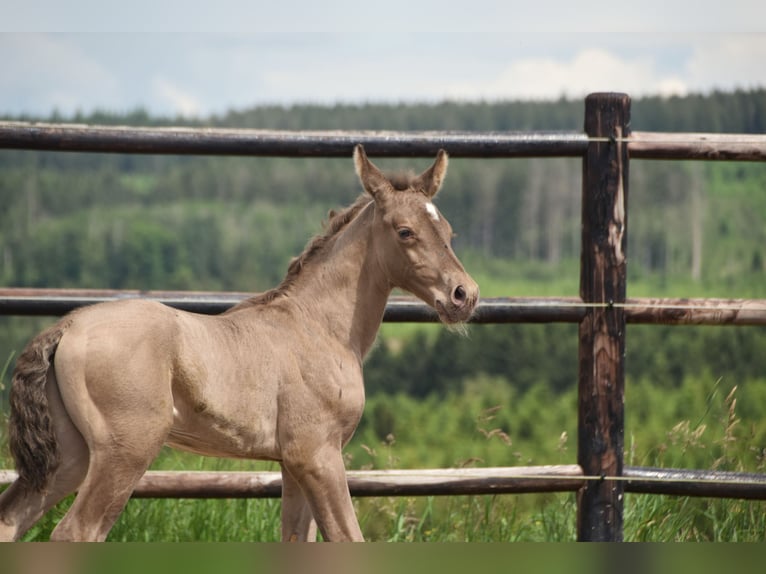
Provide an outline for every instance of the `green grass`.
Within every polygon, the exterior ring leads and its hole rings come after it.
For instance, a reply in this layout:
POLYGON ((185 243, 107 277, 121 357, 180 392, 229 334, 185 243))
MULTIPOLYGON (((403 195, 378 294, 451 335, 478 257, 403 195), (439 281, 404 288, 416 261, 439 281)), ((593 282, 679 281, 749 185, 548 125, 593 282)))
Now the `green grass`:
MULTIPOLYGON (((504 378, 478 375, 465 383, 461 392, 418 400, 403 395, 370 397, 361 424, 345 455, 349 469, 569 464, 576 461, 576 389, 554 394, 542 383, 522 393, 504 378)), ((705 375, 668 384, 653 380, 627 381, 626 389, 625 461, 628 465, 766 472, 766 380, 726 381, 705 375)), ((354 502, 366 539, 376 541, 570 541, 576 538, 576 505, 573 493, 479 496, 358 498, 354 502)), ((109 536, 111 541, 274 541, 279 539, 279 500, 165 500, 131 499, 109 536)), ((626 494, 623 518, 626 541, 764 541, 766 537, 766 503, 760 502, 626 494)), ((478 280, 484 296, 576 296, 578 292, 577 261, 551 265, 470 258, 467 268, 478 280)), ((629 296, 722 296, 714 285, 647 275, 631 278, 629 296)), ((203 458, 165 449, 153 469, 188 470, 277 470, 276 464, 203 458)), ((25 540, 45 540, 72 500, 60 504, 29 532, 25 540)), ((443 328, 437 325, 383 325, 383 337, 405 340, 420 329, 434 335, 443 328)), ((743 278, 725 296, 764 296, 763 283, 743 278)), ((0 448, 0 468, 13 467, 5 447, 0 448)), ((10 358, 1 365, 0 388, 7 383, 10 358)), ((0 443, 4 443, 5 424, 0 425, 0 443)))
MULTIPOLYGON (((461 466, 503 466, 575 462, 573 394, 552 400, 550 394, 535 390, 519 395, 502 379, 472 381, 463 392, 441 399, 414 400, 408 397, 371 397, 361 427, 347 450, 346 461, 350 469, 461 466), (370 418, 381 408, 393 409, 399 429, 396 436, 378 437, 370 418)), ((676 390, 644 389, 628 396, 628 415, 632 408, 653 413, 652 420, 629 420, 626 435, 626 464, 764 472, 762 409, 737 409, 737 398, 745 405, 754 401, 765 381, 747 381, 737 388, 723 388, 719 381, 687 380, 676 390), (670 403, 691 402, 687 410, 665 408, 670 403), (702 395, 698 402, 687 400, 702 395)), ((377 541, 426 542, 471 541, 573 541, 576 537, 576 505, 573 493, 519 495, 357 498, 354 502, 366 539, 377 541)), ((278 500, 211 500, 132 499, 109 536, 110 541, 278 541, 281 515, 278 500)), ((763 541, 766 536, 765 502, 626 494, 623 520, 626 541, 763 541)), ((277 470, 275 464, 205 458, 166 449, 152 468, 183 470, 277 470)), ((45 540, 72 500, 60 504, 26 536, 26 540, 45 540)), ((12 466, 6 457, 0 467, 12 466)))

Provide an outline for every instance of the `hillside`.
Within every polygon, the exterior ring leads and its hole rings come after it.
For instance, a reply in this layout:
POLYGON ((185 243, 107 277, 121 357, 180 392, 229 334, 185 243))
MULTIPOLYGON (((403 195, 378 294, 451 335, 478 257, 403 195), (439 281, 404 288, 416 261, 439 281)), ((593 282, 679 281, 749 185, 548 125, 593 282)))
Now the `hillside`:
MULTIPOLYGON (((260 291, 279 282, 288 262, 319 229, 327 211, 352 201, 359 189, 350 159, 299 159, 163 157, 0 151, 0 284, 7 286, 160 289, 216 289, 260 291)), ((629 237, 629 295, 701 295, 766 297, 766 166, 762 164, 634 161, 631 166, 629 237)), ((571 159, 454 160, 438 203, 457 231, 456 248, 469 270, 478 275, 485 295, 576 295, 579 251, 580 161, 571 159)), ((268 107, 237 111, 188 125, 288 129, 505 130, 579 130, 582 123, 583 102, 562 100, 548 103, 521 102, 464 104, 268 107)), ((766 133, 766 90, 663 99, 645 98, 633 102, 632 127, 637 130, 766 133)), ((574 364, 546 365, 546 349, 572 358, 573 341, 556 345, 559 325, 550 328, 488 329, 471 337, 484 352, 502 354, 515 340, 523 351, 485 370, 492 375, 514 371, 520 386, 543 380, 559 389, 571 384, 574 364)), ((420 376, 398 377, 401 389, 418 395, 457 384, 476 366, 476 355, 466 355, 466 365, 456 365, 443 377, 436 376, 434 362, 452 336, 417 329, 420 376)), ((370 389, 384 389, 403 347, 413 342, 410 335, 385 330, 397 343, 381 345, 368 366, 370 389)), ((165 125, 177 123, 138 111, 124 116, 95 113, 65 120, 93 124, 165 125)), ((38 320, 6 319, 0 335, 0 361, 18 349, 38 320)), ((669 357, 675 377, 698 364, 689 358, 669 357)), ((711 341, 696 344, 701 352, 732 331, 705 331, 711 341)), ((380 165, 424 167, 425 161, 387 160, 380 165)), ((757 372, 750 354, 737 368, 757 372)), ((663 330, 655 329, 645 345, 650 347, 663 330)), ((493 365, 492 360, 482 358, 479 365, 493 365)), ((63 121, 54 117, 25 119, 63 121)))

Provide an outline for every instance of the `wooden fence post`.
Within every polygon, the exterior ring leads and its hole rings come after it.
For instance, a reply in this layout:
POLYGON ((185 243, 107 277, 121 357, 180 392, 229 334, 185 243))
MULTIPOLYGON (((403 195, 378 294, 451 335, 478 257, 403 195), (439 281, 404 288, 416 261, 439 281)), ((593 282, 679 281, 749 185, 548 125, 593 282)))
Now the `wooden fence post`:
MULTIPOLYGON (((583 161, 581 273, 580 294, 584 302, 604 305, 587 309, 579 330, 578 432, 578 462, 586 476, 621 476, 623 471, 624 433, 624 387, 625 317, 624 309, 611 303, 624 303, 626 296, 626 274, 628 163, 627 142, 622 140, 629 135, 630 99, 626 94, 600 93, 588 95, 585 104, 585 130, 591 141, 583 161)), ((624 484, 620 481, 589 481, 578 493, 577 535, 579 541, 622 541, 624 484)))

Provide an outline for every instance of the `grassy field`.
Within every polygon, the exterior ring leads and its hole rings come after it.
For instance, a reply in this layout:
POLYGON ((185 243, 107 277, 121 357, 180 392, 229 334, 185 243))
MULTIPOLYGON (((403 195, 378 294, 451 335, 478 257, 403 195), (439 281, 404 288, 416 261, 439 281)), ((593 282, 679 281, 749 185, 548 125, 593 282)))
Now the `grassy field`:
MULTIPOLYGON (((506 381, 476 379, 459 394, 419 401, 403 396, 370 398, 362 425, 346 452, 347 467, 354 469, 489 466, 572 463, 576 458, 574 392, 554 396, 538 388, 519 396, 506 381), (382 411, 395 413, 397 432, 380 439, 372 421, 382 411)), ((669 395, 642 381, 642 391, 630 393, 627 399, 626 464, 764 472, 762 421, 739 417, 737 401, 754 401, 765 381, 753 381, 734 389, 724 389, 714 382, 688 381, 675 391, 675 400, 703 396, 688 412, 694 416, 679 421, 673 418, 678 412, 665 408, 669 395), (631 410, 654 412, 652 423, 630 418, 631 410)), ((574 493, 480 496, 360 498, 354 501, 366 539, 377 541, 445 542, 450 541, 574 541, 576 510, 574 493)), ((279 537, 279 500, 159 500, 137 499, 131 500, 110 535, 110 541, 276 541, 279 537)), ((766 537, 766 507, 764 502, 628 494, 625 499, 625 539, 635 541, 763 541, 766 537)), ((165 449, 153 469, 194 470, 278 470, 275 464, 205 458, 165 449)), ((65 501, 29 532, 25 540, 45 540, 71 501, 65 501)), ((0 467, 12 466, 6 457, 0 467)))
MULTIPOLYGON (((362 421, 345 454, 348 469, 394 469, 566 464, 576 463, 576 389, 556 393, 542 381, 522 392, 510 379, 478 374, 463 383, 460 391, 418 399, 403 395, 370 395, 362 421)), ((705 374, 672 382, 649 379, 626 381, 625 461, 628 465, 766 472, 766 379, 740 380, 705 374)), ((354 502, 366 538, 375 541, 571 541, 575 539, 576 505, 573 493, 560 494, 430 497, 360 498, 354 502)), ((137 500, 131 500, 109 536, 111 541, 274 541, 279 539, 279 500, 137 500)), ((626 541, 766 541, 766 503, 762 502, 626 494, 623 520, 626 541)), ((497 261, 478 262, 469 270, 478 278, 485 296, 517 295, 574 296, 578 290, 576 263, 563 263, 560 267, 529 265, 514 279, 514 270, 497 261)), ((165 449, 154 465, 155 469, 186 470, 278 470, 276 464, 203 458, 165 449)), ((721 296, 703 285, 674 282, 674 292, 658 277, 639 277, 632 280, 630 296, 721 296)), ((29 532, 25 540, 45 540, 70 503, 68 499, 29 532)), ((406 339, 419 329, 438 334, 440 325, 383 325, 383 337, 406 339)), ((0 444, 0 469, 13 467, 4 444, 0 444)), ((738 285, 732 296, 765 296, 755 284, 746 294, 738 285)), ((0 427, 0 443, 4 442, 5 422, 0 427)), ((0 379, 8 386, 8 372, 0 379)))

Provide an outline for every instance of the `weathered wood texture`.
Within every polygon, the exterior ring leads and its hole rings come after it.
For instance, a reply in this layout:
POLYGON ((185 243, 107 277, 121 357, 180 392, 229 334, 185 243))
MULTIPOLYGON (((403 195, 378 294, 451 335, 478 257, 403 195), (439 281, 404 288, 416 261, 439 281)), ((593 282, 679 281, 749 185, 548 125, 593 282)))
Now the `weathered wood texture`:
MULTIPOLYGON (((13 122, 0 122, 0 149, 141 154, 313 157, 350 157, 354 144, 362 143, 370 156, 415 157, 431 157, 442 147, 455 157, 582 157, 588 149, 588 134, 567 131, 551 132, 484 132, 306 131, 252 130, 244 129, 110 126, 13 122)), ((631 158, 643 159, 766 161, 766 134, 732 134, 632 132, 627 143, 631 158)))
MULTIPOLYGON (((630 99, 622 94, 593 94, 586 99, 585 133, 560 132, 554 133, 344 132, 295 132, 281 131, 87 126, 0 122, 0 149, 114 153, 310 157, 349 157, 354 144, 363 143, 371 156, 430 157, 441 147, 455 157, 565 157, 583 157, 581 297, 484 299, 473 320, 480 323, 575 322, 580 323, 578 465, 500 469, 425 470, 349 473, 349 485, 354 496, 511 493, 578 490, 578 540, 622 540, 622 492, 636 492, 766 499, 765 475, 623 467, 625 323, 724 325, 766 325, 766 302, 729 299, 625 299, 628 158, 650 159, 766 161, 766 135, 629 132, 630 99)), ((249 295, 242 293, 217 293, 0 289, 0 314, 60 315, 78 307, 104 300, 134 297, 155 299, 179 308, 205 313, 219 313, 249 295)), ((135 496, 188 497, 270 497, 281 495, 280 473, 153 473, 143 477, 135 496)), ((431 309, 409 298, 392 298, 386 310, 385 321, 437 321, 431 309)), ((0 485, 11 481, 16 473, 0 470, 0 485)))
POLYGON ((626 467, 623 474, 629 479, 625 483, 625 491, 630 492, 648 494, 660 494, 682 496, 732 498, 754 500, 766 500, 766 475, 762 474, 750 473, 688 469, 672 469, 645 467, 626 467))
POLYGON ((762 326, 766 325, 766 300, 696 298, 630 298, 625 302, 624 311, 627 322, 633 324, 696 325, 711 325, 762 326))
POLYGON ((363 144, 369 156, 418 157, 433 157, 441 148, 445 149, 454 157, 547 157, 560 156, 581 157, 587 146, 586 135, 575 132, 405 132, 383 131, 293 131, 162 127, 148 128, 5 122, 0 122, 0 148, 46 151, 65 151, 107 153, 301 157, 351 157, 354 145, 363 144))
MULTIPOLYGON (((583 164, 582 212, 581 299, 587 303, 624 303, 626 296, 627 201, 628 193, 628 163, 627 146, 622 140, 627 137, 630 118, 630 98, 623 94, 592 94, 586 99, 585 130, 590 137, 613 139, 599 142, 591 142, 583 164)), ((624 403, 625 310, 621 306, 589 307, 579 327, 578 428, 578 462, 586 475, 622 476, 623 468, 624 424, 624 403)), ((622 541, 624 484, 619 481, 606 480, 598 482, 588 482, 578 494, 578 539, 584 541, 622 541)))
POLYGON ((766 161, 766 134, 722 134, 700 133, 660 133, 635 131, 630 134, 630 140, 628 145, 630 157, 634 159, 689 160, 766 161))
MULTIPOLYGON (((218 314, 254 294, 231 292, 155 291, 20 288, 0 288, 0 315, 60 316, 80 307, 101 302, 130 298, 138 298, 158 301, 178 309, 207 314, 218 314)), ((627 323, 637 324, 766 326, 766 300, 670 298, 630 298, 622 305, 627 323)), ((499 297, 481 299, 471 323, 580 323, 585 315, 587 307, 579 297, 499 297)), ((438 315, 429 307, 415 298, 407 296, 396 296, 389 299, 384 316, 385 322, 439 322, 438 315)))
MULTIPOLYGON (((354 497, 506 494, 540 492, 556 492, 575 491, 583 485, 582 472, 578 465, 552 465, 551 466, 442 469, 394 470, 370 471, 348 471, 347 476, 350 491, 354 497)), ((281 496, 281 472, 174 471, 149 471, 142 477, 133 494, 137 498, 275 498, 281 496)), ((14 471, 0 469, 0 486, 11 483, 17 475, 14 471)))
MULTIPOLYGON (((555 466, 414 470, 350 471, 347 476, 350 490, 354 497, 393 496, 477 495, 482 494, 519 494, 533 492, 570 492, 582 488, 586 481, 595 479, 584 475, 578 465, 559 465, 555 466)), ((134 493, 134 498, 181 498, 196 499, 219 498, 276 498, 281 496, 281 472, 173 471, 149 471, 140 481, 134 493)), ((626 492, 683 496, 731 498, 755 500, 766 500, 766 475, 762 474, 683 469, 640 467, 625 467, 623 476, 626 492)), ((0 469, 0 488, 10 484, 17 476, 16 471, 0 469)))

